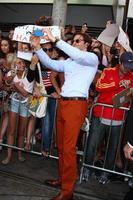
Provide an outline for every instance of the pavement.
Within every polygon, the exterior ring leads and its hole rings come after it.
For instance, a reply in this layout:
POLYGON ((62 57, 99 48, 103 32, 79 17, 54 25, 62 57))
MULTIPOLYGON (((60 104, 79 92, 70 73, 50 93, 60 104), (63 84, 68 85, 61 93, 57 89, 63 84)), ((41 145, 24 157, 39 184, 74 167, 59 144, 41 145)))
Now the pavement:
MULTIPOLYGON (((6 148, 0 152, 0 200, 48 200, 57 194, 59 190, 48 186, 44 185, 44 180, 48 178, 58 178, 57 164, 57 160, 52 158, 47 158, 47 159, 42 156, 25 152, 23 153, 25 158, 26 158, 25 162, 20 162, 17 158, 17 153, 15 149, 13 153, 13 158, 11 162, 7 165, 3 165, 1 162, 6 156, 6 148)), ((99 184, 96 179, 93 178, 87 182, 82 182, 80 185, 78 181, 77 182, 74 193, 74 199, 77 200, 122 200, 125 194, 129 190, 127 183, 118 179, 109 183, 105 185, 99 184)))

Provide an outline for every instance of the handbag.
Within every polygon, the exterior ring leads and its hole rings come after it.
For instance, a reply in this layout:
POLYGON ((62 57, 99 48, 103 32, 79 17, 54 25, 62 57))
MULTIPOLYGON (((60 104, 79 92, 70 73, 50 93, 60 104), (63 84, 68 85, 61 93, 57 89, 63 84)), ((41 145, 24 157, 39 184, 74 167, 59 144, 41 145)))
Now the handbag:
POLYGON ((45 87, 43 83, 41 72, 40 64, 39 63, 37 64, 39 75, 40 83, 36 83, 38 88, 39 88, 39 90, 42 95, 42 96, 38 98, 39 97, 35 97, 32 95, 31 94, 28 98, 27 105, 30 113, 34 116, 38 118, 41 118, 45 116, 46 115, 47 103, 48 98, 47 96, 46 98, 47 94, 45 87))

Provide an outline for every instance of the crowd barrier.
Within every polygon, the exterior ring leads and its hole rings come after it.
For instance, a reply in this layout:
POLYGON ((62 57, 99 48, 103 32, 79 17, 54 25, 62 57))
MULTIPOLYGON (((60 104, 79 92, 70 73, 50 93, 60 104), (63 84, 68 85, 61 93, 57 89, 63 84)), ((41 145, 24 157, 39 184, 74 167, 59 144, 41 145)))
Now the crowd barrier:
MULTIPOLYGON (((116 159, 115 161, 114 165, 113 170, 106 169, 105 166, 105 161, 102 163, 104 163, 102 167, 96 166, 95 163, 95 159, 92 165, 87 164, 85 160, 87 145, 87 143, 89 135, 91 125, 92 113, 95 106, 102 106, 102 108, 107 107, 109 107, 113 109, 113 114, 115 110, 119 108, 114 108, 112 105, 103 104, 95 103, 91 108, 88 120, 87 117, 81 129, 84 133, 83 134, 83 145, 82 149, 79 150, 77 146, 77 156, 78 154, 81 158, 81 161, 80 166, 81 164, 80 172, 79 181, 81 184, 84 170, 85 167, 91 168, 93 169, 107 172, 123 176, 130 178, 132 178, 132 175, 127 173, 127 161, 125 161, 125 166, 122 173, 116 170, 115 169, 116 159)), ((25 148, 19 148, 17 145, 17 141, 15 143, 13 146, 9 145, 5 142, 7 140, 5 139, 0 145, 4 147, 9 147, 16 150, 20 150, 26 152, 37 155, 42 155, 41 148, 41 142, 34 141, 34 140, 36 136, 34 131, 32 137, 31 142, 32 146, 30 151, 25 150, 25 148)), ((58 159, 58 157, 56 149, 56 145, 55 136, 56 132, 54 126, 53 127, 53 132, 52 136, 50 152, 49 157, 51 158, 58 159)), ((123 128, 125 124, 125 120, 127 112, 128 112, 129 108, 124 107, 120 107, 119 109, 123 110, 124 111, 123 118, 123 122, 120 135, 118 149, 121 143, 121 139, 123 136, 123 128)), ((119 154, 119 148, 116 152, 116 156, 115 156, 117 159, 118 152, 119 154)), ((47 98, 54 98, 52 97, 46 94, 47 98)), ((105 153, 108 149, 108 144, 105 150, 105 153)), ((54 120, 56 116, 56 111, 55 113, 54 120)), ((0 114, 2 115, 2 108, 0 114)), ((111 131, 111 127, 110 125, 110 129, 111 131)), ((105 159, 106 161, 106 157, 105 155, 105 159)), ((17 137, 16 136, 16 141, 17 139, 17 137)))
MULTIPOLYGON (((7 135, 5 136, 3 142, 1 143, 0 141, 0 145, 4 147, 9 147, 16 150, 20 150, 24 152, 27 152, 32 154, 39 155, 41 156, 42 154, 41 149, 41 145, 42 147, 41 142, 38 146, 37 142, 38 143, 36 139, 35 140, 36 136, 35 131, 34 129, 31 139, 31 150, 29 151, 25 150, 25 148, 19 148, 17 145, 17 132, 15 135, 15 140, 14 145, 8 145, 6 142, 7 135)), ((51 142, 50 148, 50 152, 49 157, 51 158, 58 159, 58 157, 56 149, 56 140, 55 142, 56 135, 55 122, 56 114, 56 110, 55 112, 54 119, 54 123, 52 131, 53 132, 51 142)), ((83 152, 82 150, 78 150, 78 147, 77 149, 77 153, 79 156, 83 156, 83 152)), ((0 125, 2 120, 1 118, 3 110, 3 109, 1 106, 0 113, 0 125)), ((88 122, 87 121, 87 125, 86 122, 83 124, 83 129, 87 130, 87 126, 88 122)), ((46 95, 42 95, 49 99, 50 98, 55 98, 50 95, 44 94, 46 95)), ((57 104, 58 98, 56 100, 56 107, 57 109, 57 104)), ((25 134, 25 139, 24 144, 26 140, 26 132, 25 134)), ((39 117, 38 120, 41 120, 39 117)))
MULTIPOLYGON (((10 148, 17 150, 21 150, 21 151, 37 155, 42 155, 41 149, 42 145, 41 142, 42 144, 42 138, 38 140, 37 138, 36 140, 36 134, 34 129, 32 136, 31 137, 31 148, 28 152, 23 146, 23 148, 19 148, 17 145, 17 131, 16 129, 15 140, 14 145, 8 145, 7 142, 7 133, 4 137, 3 142, 0 142, 0 146, 10 148)), ((53 148, 53 144, 55 139, 54 138, 56 137, 54 137, 56 133, 54 132, 56 132, 54 128, 55 124, 56 111, 55 110, 54 119, 54 123, 52 131, 53 132, 52 136, 50 152, 49 157, 51 158, 58 159, 57 155, 51 154, 53 148)), ((2 118, 3 108, 4 107, 0 106, 0 125, 2 122, 2 118)), ((42 95, 49 99, 50 98, 55 99, 56 101, 56 107, 57 105, 57 100, 53 97, 50 95, 44 94, 46 95, 42 95)), ((25 147, 26 139, 26 132, 25 130, 24 141, 24 145, 25 147)), ((40 127, 40 135, 41 133, 41 125, 40 127)), ((41 120, 39 117, 38 120, 41 120)), ((8 132, 7 130, 6 133, 8 132)), ((9 101, 10 103, 10 100, 9 101)))

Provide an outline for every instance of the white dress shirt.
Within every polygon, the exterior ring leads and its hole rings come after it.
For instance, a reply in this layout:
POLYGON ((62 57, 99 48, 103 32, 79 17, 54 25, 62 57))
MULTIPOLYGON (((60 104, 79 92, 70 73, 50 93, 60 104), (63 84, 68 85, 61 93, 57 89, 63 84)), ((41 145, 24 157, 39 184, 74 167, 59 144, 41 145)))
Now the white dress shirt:
POLYGON ((88 98, 88 91, 97 71, 98 65, 98 60, 97 56, 93 53, 85 51, 82 51, 70 45, 62 40, 58 41, 56 46, 63 51, 70 57, 66 60, 53 60, 49 58, 47 54, 42 50, 44 49, 39 49, 36 53, 38 57, 42 64, 42 65, 46 66, 51 69, 60 72, 64 72, 65 80, 64 84, 62 87, 61 92, 61 96, 68 97, 84 97, 88 98))

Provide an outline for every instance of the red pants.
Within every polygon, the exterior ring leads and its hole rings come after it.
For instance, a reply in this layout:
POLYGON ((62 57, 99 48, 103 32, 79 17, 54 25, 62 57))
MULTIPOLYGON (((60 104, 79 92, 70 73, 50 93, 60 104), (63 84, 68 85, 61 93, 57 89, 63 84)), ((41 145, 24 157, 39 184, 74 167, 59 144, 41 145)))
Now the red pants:
POLYGON ((87 103, 86 101, 76 100, 59 100, 57 110, 57 143, 59 159, 59 175, 61 182, 61 191, 64 195, 69 194, 73 192, 74 187, 77 177, 77 168, 76 149, 76 145, 80 129, 84 121, 87 111, 87 103))

